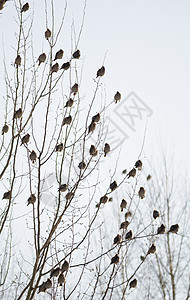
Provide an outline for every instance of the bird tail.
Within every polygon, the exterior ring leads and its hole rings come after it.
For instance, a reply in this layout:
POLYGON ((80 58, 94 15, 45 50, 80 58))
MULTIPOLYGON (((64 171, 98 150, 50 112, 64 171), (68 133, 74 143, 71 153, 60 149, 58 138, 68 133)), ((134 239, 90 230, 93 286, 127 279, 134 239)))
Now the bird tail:
POLYGON ((60 287, 62 287, 62 283, 60 283, 60 287))
POLYGON ((105 152, 104 157, 106 157, 106 153, 105 152))
POLYGON ((123 208, 121 208, 121 212, 123 212, 123 208))

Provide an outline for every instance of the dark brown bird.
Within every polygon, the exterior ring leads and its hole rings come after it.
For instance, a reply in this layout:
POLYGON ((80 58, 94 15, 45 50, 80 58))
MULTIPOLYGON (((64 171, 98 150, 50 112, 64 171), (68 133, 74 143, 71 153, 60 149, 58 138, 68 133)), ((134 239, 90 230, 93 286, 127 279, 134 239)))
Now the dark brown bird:
POLYGON ((68 189, 68 185, 66 184, 61 184, 58 189, 58 191, 63 192, 64 192, 68 189))
POLYGON ((105 68, 103 65, 97 72, 97 77, 96 78, 100 76, 100 77, 104 75, 105 73, 105 68))
POLYGON ((134 167, 128 174, 128 178, 131 177, 135 177, 136 175, 136 169, 134 167))
POLYGON ((58 59, 62 59, 64 52, 61 48, 56 54, 54 60, 54 61, 58 59))
POLYGON ((29 3, 28 2, 26 3, 22 6, 21 12, 27 12, 25 11, 29 10, 29 3))
POLYGON ((176 235, 179 230, 179 225, 178 224, 174 224, 173 226, 172 224, 169 230, 169 232, 174 233, 176 233, 176 235))
POLYGON ((31 152, 29 157, 31 158, 29 159, 33 162, 31 163, 35 163, 37 158, 37 155, 35 151, 33 149, 32 152, 31 152))
POLYGON ((104 157, 106 157, 107 153, 111 152, 110 151, 110 145, 107 143, 105 143, 104 150, 104 157))
POLYGON ((66 195, 66 200, 70 200, 74 195, 74 193, 70 192, 69 191, 66 195))
POLYGON ((84 161, 80 162, 78 166, 80 168, 78 169, 82 169, 81 170, 86 168, 86 165, 84 161))
POLYGON ((2 10, 3 9, 6 2, 5 0, 0 0, 0 10, 2 10))
POLYGON ((38 293, 38 294, 42 292, 45 292, 46 290, 46 282, 44 282, 39 286, 38 293))
POLYGON ((10 200, 11 198, 11 191, 7 191, 9 192, 5 192, 3 195, 3 198, 1 199, 5 199, 10 200))
POLYGON ((45 288, 47 289, 52 288, 52 281, 48 278, 46 282, 45 283, 45 288))
POLYGON ((145 196, 145 191, 144 187, 140 187, 138 194, 141 199, 143 199, 145 196))
POLYGON ((117 182, 115 180, 114 182, 110 184, 110 188, 112 192, 113 191, 117 188, 117 182))
POLYGON ((140 256, 141 261, 145 261, 145 257, 144 256, 140 256))
POLYGON ((126 174, 127 172, 127 170, 125 168, 122 172, 122 174, 126 174))
POLYGON ((55 269, 51 270, 50 274, 50 278, 55 277, 57 277, 58 276, 60 272, 60 268, 58 267, 55 269))
POLYGON ((65 107, 72 107, 74 102, 74 101, 71 97, 66 103, 65 107))
POLYGON ((93 145, 91 145, 89 152, 91 156, 95 156, 99 153, 98 152, 95 146, 93 145))
POLYGON ((163 225, 162 223, 160 227, 158 227, 157 232, 157 234, 164 234, 166 230, 166 226, 165 228, 164 223, 163 225))
POLYGON ((119 262, 119 256, 117 253, 115 256, 111 258, 111 264, 118 264, 119 262))
POLYGON ((149 181, 152 177, 150 174, 147 176, 147 181, 149 181))
POLYGON ((5 124, 2 129, 2 135, 4 135, 4 133, 7 133, 9 129, 9 126, 6 124, 5 124))
POLYGON ((21 145, 26 144, 30 141, 30 136, 31 135, 27 134, 21 139, 21 145))
POLYGON ((91 122, 91 123, 88 128, 88 133, 93 132, 94 131, 96 127, 96 123, 95 122, 91 122))
POLYGON ((48 41, 48 37, 49 39, 51 37, 51 33, 50 29, 47 29, 45 32, 45 37, 48 41))
POLYGON ((122 212, 123 212, 123 208, 124 210, 127 206, 127 201, 124 199, 123 198, 120 205, 121 211, 122 212))
POLYGON ((21 57, 22 56, 18 55, 17 56, 15 59, 15 63, 16 67, 20 66, 21 64, 21 57))
POLYGON ((58 283, 61 287, 63 284, 64 282, 65 284, 65 276, 61 273, 58 278, 58 283))
POLYGON ((122 222, 120 225, 120 229, 127 229, 127 227, 128 227, 130 223, 126 220, 127 221, 122 222))
POLYGON ((100 203, 103 203, 104 204, 108 202, 108 196, 106 195, 102 196, 100 199, 100 203))
POLYGON ((75 59, 79 59, 81 54, 80 55, 80 50, 76 50, 73 54, 73 58, 75 59))
POLYGON ((63 66, 62 64, 61 69, 65 70, 65 71, 69 69, 70 67, 70 62, 65 62, 67 63, 63 63, 63 66))
POLYGON ((159 213, 157 210, 154 210, 153 213, 153 217, 154 219, 158 218, 160 214, 159 213))
POLYGON ((131 217, 132 213, 129 211, 125 213, 125 219, 128 219, 126 218, 131 217))
POLYGON ((46 58, 46 54, 44 53, 43 53, 39 55, 38 60, 38 66, 40 66, 40 64, 45 62, 46 58))
POLYGON ((113 202, 113 198, 111 196, 108 200, 108 202, 113 202))
POLYGON ((121 94, 117 91, 115 95, 114 96, 115 103, 116 103, 121 100, 121 94))
POLYGON ((72 118, 70 114, 69 116, 64 118, 63 121, 62 125, 66 125, 64 124, 69 125, 70 125, 72 121, 72 118))
POLYGON ((137 285, 137 279, 135 279, 131 281, 129 285, 130 289, 133 288, 135 288, 137 285))
POLYGON ((135 167, 136 168, 139 170, 143 169, 142 168, 142 164, 143 165, 141 160, 138 160, 137 162, 136 160, 135 167))
POLYGON ((54 74, 52 73, 57 73, 59 69, 59 64, 57 63, 53 65, 51 69, 51 73, 54 74))
POLYGON ((13 118, 18 119, 16 118, 21 118, 22 116, 22 109, 20 108, 16 111, 15 112, 13 118))
POLYGON ((63 143, 59 143, 61 144, 56 145, 55 151, 57 152, 61 152, 63 149, 63 143))
POLYGON ((96 123, 100 121, 100 113, 97 114, 92 117, 92 122, 95 122, 96 123))
POLYGON ((72 86, 71 91, 75 96, 78 91, 78 84, 76 83, 72 86))
POLYGON ((156 251, 156 247, 153 243, 150 248, 148 250, 148 254, 154 254, 156 251))
POLYGON ((128 239, 132 239, 133 235, 132 231, 131 229, 128 233, 127 231, 125 238, 128 239))
POLYGON ((114 239, 113 245, 114 244, 119 244, 121 241, 121 235, 117 234, 117 235, 114 239))
POLYGON ((34 204, 36 202, 36 198, 35 194, 31 194, 31 196, 29 197, 27 201, 28 201, 28 202, 27 206, 31 204, 34 204))
POLYGON ((63 272, 67 272, 69 268, 69 264, 67 260, 65 260, 62 266, 61 270, 62 274, 63 272))

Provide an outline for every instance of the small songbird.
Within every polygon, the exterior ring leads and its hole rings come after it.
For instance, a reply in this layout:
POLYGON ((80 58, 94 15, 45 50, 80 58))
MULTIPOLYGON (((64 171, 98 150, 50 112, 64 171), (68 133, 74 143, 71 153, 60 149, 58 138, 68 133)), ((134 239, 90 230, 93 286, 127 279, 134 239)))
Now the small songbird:
POLYGON ((47 289, 52 288, 52 281, 48 278, 46 282, 45 283, 45 288, 47 289))
POLYGON ((154 219, 158 218, 160 214, 159 213, 157 210, 154 210, 153 213, 153 217, 154 219))
POLYGON ((72 98, 70 98, 66 103, 65 107, 72 107, 74 102, 72 98))
POLYGON ((38 60, 38 65, 39 67, 41 63, 45 62, 46 58, 46 54, 44 53, 43 53, 39 55, 38 60))
POLYGON ((26 144, 30 141, 30 136, 31 135, 27 134, 21 139, 21 145, 26 144))
POLYGON ((21 118, 22 116, 22 109, 20 108, 16 111, 15 112, 13 116, 13 118, 18 119, 16 118, 21 118))
POLYGON ((122 212, 123 212, 123 208, 124 210, 127 206, 127 201, 124 199, 123 198, 120 205, 121 211, 122 212))
POLYGON ((128 233, 127 231, 125 238, 128 239, 132 239, 133 235, 132 231, 131 229, 128 233))
POLYGON ((64 192, 68 189, 68 185, 66 184, 61 184, 58 189, 58 191, 63 192, 64 192))
POLYGON ((65 276, 61 273, 58 278, 58 283, 61 287, 63 284, 64 282, 65 284, 65 276))
POLYGON ((63 143, 59 143, 61 144, 56 145, 55 150, 57 152, 61 152, 63 149, 63 143))
POLYGON ((70 67, 70 62, 65 62, 67 63, 63 63, 63 66, 62 64, 61 69, 65 70, 65 71, 69 69, 70 67))
POLYGON ((129 285, 130 288, 135 288, 137 285, 137 279, 135 279, 131 281, 129 285))
POLYGON ((50 274, 50 278, 55 277, 57 277, 58 276, 60 272, 60 268, 58 267, 55 269, 51 270, 50 274))
POLYGON ((94 131, 96 127, 96 123, 95 122, 91 122, 91 123, 88 128, 88 133, 93 132, 94 131))
POLYGON ((64 52, 61 48, 56 54, 54 60, 54 61, 58 59, 62 59, 64 52))
POLYGON ((142 256, 140 256, 141 261, 145 261, 145 256, 140 255, 142 256))
POLYGON ((95 156, 99 153, 98 152, 95 146, 93 145, 91 145, 89 152, 91 156, 95 156))
POLYGON ((147 176, 147 181, 149 181, 152 177, 150 174, 147 176))
POLYGON ((141 160, 138 160, 137 162, 136 160, 135 167, 136 168, 139 170, 143 169, 142 168, 142 164, 143 165, 141 160))
POLYGON ((100 203, 103 203, 104 204, 108 202, 108 196, 106 195, 102 196, 100 199, 100 203))
POLYGON ((156 251, 156 247, 153 243, 150 248, 148 250, 148 254, 154 254, 156 251))
POLYGON ((0 0, 0 10, 2 10, 3 9, 6 2, 5 0, 0 0))
POLYGON ((37 156, 36 152, 33 150, 32 149, 32 153, 31 151, 29 158, 30 156, 30 160, 32 161, 32 163, 36 162, 37 156))
POLYGON ((117 253, 115 256, 111 258, 111 264, 118 264, 119 262, 119 256, 117 253))
POLYGON ((31 196, 29 197, 27 201, 28 201, 28 202, 27 206, 31 204, 34 204, 36 202, 36 198, 35 194, 31 194, 31 196))
POLYGON ((166 226, 165 228, 164 223, 163 225, 162 223, 160 227, 158 227, 157 232, 157 234, 164 234, 166 230, 166 226))
POLYGON ((38 294, 42 292, 45 292, 46 290, 46 282, 44 282, 39 286, 38 293, 38 294))
POLYGON ((64 124, 69 125, 70 125, 72 121, 72 118, 70 114, 69 116, 64 118, 62 124, 62 125, 66 125, 64 124))
POLYGON ((122 174, 126 174, 127 173, 127 169, 124 169, 122 172, 122 174))
POLYGON ((69 264, 67 260, 66 259, 62 265, 61 269, 61 273, 66 272, 67 272, 69 268, 69 264))
POLYGON ((121 100, 121 94, 117 91, 115 95, 114 96, 115 103, 116 103, 121 100))
POLYGON ((9 129, 9 126, 6 124, 5 124, 2 129, 2 135, 4 135, 4 133, 7 133, 9 129))
POLYGON ((29 10, 29 3, 28 2, 26 3, 22 6, 21 12, 27 12, 25 11, 29 10))
POLYGON ((110 151, 110 145, 107 143, 105 143, 104 150, 104 157, 106 157, 107 153, 111 152, 110 151))
POLYGON ((78 91, 78 84, 76 83, 72 86, 71 91, 75 96, 78 91))
POLYGON ((103 76, 105 73, 105 68, 103 65, 97 72, 97 77, 96 78, 100 76, 103 76))
POLYGON ((176 235, 179 230, 179 225, 178 224, 174 224, 173 226, 172 224, 169 230, 169 232, 174 233, 176 233, 176 235))
POLYGON ((80 50, 76 50, 73 54, 73 58, 75 59, 79 59, 81 54, 80 55, 80 50))
POLYGON ((109 202, 113 202, 113 198, 111 196, 108 200, 109 202))
POLYGON ((122 222, 120 225, 120 229, 127 229, 127 227, 128 227, 130 223, 126 220, 127 221, 122 222))
POLYGON ((114 240, 113 244, 116 245, 114 244, 119 244, 121 241, 121 236, 122 235, 118 234, 117 235, 114 239, 114 240))
POLYGON ((18 55, 17 56, 15 59, 15 63, 16 67, 20 66, 21 64, 21 57, 22 56, 18 55))
POLYGON ((117 182, 115 181, 111 183, 110 186, 111 191, 114 191, 117 187, 117 182))
POLYGON ((86 168, 86 164, 83 160, 82 162, 80 162, 78 166, 80 170, 85 169, 86 168))
POLYGON ((51 37, 51 33, 50 29, 47 29, 45 32, 45 37, 48 41, 48 37, 49 39, 51 37))
POLYGON ((92 117, 92 122, 95 122, 96 123, 100 121, 100 113, 97 114, 92 117))
POLYGON ((138 194, 141 199, 143 199, 145 196, 145 191, 144 187, 140 187, 138 194))
POLYGON ((51 73, 58 72, 59 68, 59 64, 57 63, 53 65, 51 69, 51 73))
POLYGON ((66 200, 70 200, 74 195, 74 193, 70 192, 68 192, 66 196, 66 200))
POLYGON ((135 177, 136 173, 136 169, 134 167, 128 174, 128 178, 131 177, 135 177))
POLYGON ((126 218, 131 217, 132 213, 129 211, 125 213, 125 219, 128 219, 126 218))
POLYGON ((9 192, 5 192, 3 195, 3 198, 1 199, 5 199, 10 200, 11 198, 11 191, 7 191, 9 192))

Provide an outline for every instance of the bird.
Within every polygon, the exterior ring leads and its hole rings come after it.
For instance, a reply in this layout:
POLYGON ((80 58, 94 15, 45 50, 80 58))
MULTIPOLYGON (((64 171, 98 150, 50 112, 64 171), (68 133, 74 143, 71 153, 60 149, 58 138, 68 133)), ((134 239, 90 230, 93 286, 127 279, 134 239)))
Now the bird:
POLYGON ((91 123, 88 128, 88 133, 93 132, 94 131, 96 127, 96 123, 95 122, 91 122, 91 123))
POLYGON ((58 59, 62 59, 64 52, 61 48, 56 54, 54 60, 54 61, 58 59))
POLYGON ((56 145, 55 150, 57 152, 61 152, 63 149, 63 143, 59 143, 61 144, 56 145))
POLYGON ((118 233, 114 239, 113 244, 116 245, 114 244, 119 244, 121 241, 121 235, 119 234, 118 233))
POLYGON ((63 63, 63 66, 62 64, 61 69, 65 70, 65 71, 69 69, 70 67, 70 62, 65 62, 67 63, 63 63))
POLYGON ((29 158, 30 156, 30 160, 32 161, 32 163, 36 162, 37 156, 36 152, 33 150, 32 149, 32 153, 31 151, 29 158))
POLYGON ((110 186, 111 191, 114 191, 117 187, 117 182, 115 181, 111 183, 110 186))
POLYGON ((75 96, 78 91, 78 84, 76 83, 72 86, 71 91, 75 96))
POLYGON ((80 55, 80 50, 77 50, 73 53, 72 57, 75 59, 79 59, 81 54, 80 55))
POLYGON ((61 269, 61 273, 66 272, 67 272, 69 268, 69 264, 67 260, 66 259, 62 265, 61 269))
POLYGON ((131 217, 132 213, 129 211, 125 213, 125 219, 128 219, 126 218, 131 217))
POLYGON ((135 168, 138 168, 136 169, 141 170, 142 169, 142 165, 143 165, 141 160, 137 160, 135 164, 135 168))
POLYGON ((29 10, 29 3, 28 2, 26 3, 22 6, 21 13, 23 12, 27 12, 25 11, 29 10))
POLYGON ((127 221, 122 222, 120 225, 120 229, 127 229, 127 227, 128 227, 130 223, 126 220, 127 221))
POLYGON ((53 74, 54 72, 58 72, 59 68, 59 64, 57 63, 53 65, 51 69, 51 73, 53 74))
POLYGON ((45 283, 45 288, 47 289, 52 288, 52 281, 48 278, 46 282, 45 283))
POLYGON ((156 247, 153 243, 150 248, 148 250, 148 254, 154 254, 156 251, 156 247))
POLYGON ((31 194, 31 196, 29 197, 27 201, 28 201, 28 202, 27 206, 31 204, 34 204, 36 202, 36 198, 35 194, 31 194))
POLYGON ((6 2, 5 0, 1 0, 0 3, 0 10, 2 10, 3 9, 6 2))
POLYGON ((109 202, 113 202, 113 198, 111 196, 108 200, 109 202))
POLYGON ((179 230, 179 225, 178 224, 174 224, 173 226, 172 224, 169 230, 169 232, 174 233, 176 233, 176 235, 179 230))
POLYGON ((95 146, 93 145, 91 145, 89 152, 91 156, 95 156, 99 153, 98 152, 95 146))
POLYGON ((158 218, 160 214, 159 213, 157 210, 154 210, 153 213, 153 217, 154 219, 158 218))
POLYGON ((44 282, 39 286, 38 293, 38 294, 42 292, 45 292, 46 290, 46 282, 44 282))
POLYGON ((60 271, 61 271, 59 267, 55 268, 57 269, 52 269, 50 273, 50 278, 55 277, 57 277, 59 275, 60 271))
POLYGON ((2 135, 4 135, 4 133, 7 133, 9 129, 9 126, 6 124, 5 124, 2 129, 2 135))
POLYGON ((136 169, 134 167, 128 174, 128 178, 131 177, 135 177, 136 173, 136 169))
POLYGON ((41 63, 45 62, 46 58, 46 54, 44 53, 43 53, 39 55, 38 60, 38 65, 39 67, 41 63))
POLYGON ((152 177, 150 174, 147 176, 147 181, 149 181, 152 177))
POLYGON ((132 239, 133 235, 132 231, 131 229, 128 233, 127 231, 125 238, 128 239, 132 239))
POLYGON ((66 196, 66 200, 70 200, 74 195, 74 193, 70 192, 68 192, 66 196))
POLYGON ((16 111, 15 112, 13 116, 14 119, 17 119, 22 117, 22 109, 20 108, 16 111))
POLYGON ((127 169, 124 169, 122 172, 122 174, 126 174, 127 173, 127 169))
POLYGON ((47 29, 45 32, 45 37, 48 41, 48 37, 49 39, 51 37, 51 33, 50 29, 47 29))
POLYGON ((3 198, 1 199, 5 199, 10 200, 11 198, 11 191, 8 191, 3 194, 3 198))
POLYGON ((72 118, 70 114, 69 116, 64 118, 62 124, 62 125, 66 125, 64 124, 69 125, 70 125, 72 121, 72 118))
POLYGON ((96 122, 95 123, 99 122, 100 118, 100 113, 97 114, 92 117, 92 122, 96 122))
POLYGON ((65 276, 61 273, 58 278, 58 283, 61 287, 63 284, 64 282, 65 284, 65 276))
POLYGON ((127 205, 127 201, 124 199, 123 198, 120 205, 121 211, 122 213, 123 211, 123 209, 125 209, 127 205))
POLYGON ((160 227, 158 227, 157 232, 157 234, 164 234, 166 230, 166 226, 165 228, 164 223, 163 225, 162 223, 160 227))
POLYGON ((130 290, 132 288, 135 288, 137 285, 137 279, 135 279, 133 280, 129 283, 130 290))
POLYGON ((65 107, 72 107, 74 102, 74 101, 71 97, 66 103, 65 107))
POLYGON ((118 264, 119 262, 119 256, 117 253, 115 256, 111 258, 111 264, 118 264))
POLYGON ((20 66, 21 64, 21 57, 22 56, 18 55, 17 56, 15 59, 15 63, 16 67, 20 66))
POLYGON ((83 160, 82 162, 80 162, 78 166, 80 170, 85 169, 86 168, 86 164, 83 160))
POLYGON ((99 69, 98 69, 97 73, 97 77, 95 78, 103 76, 105 73, 105 67, 103 66, 99 69))
POLYGON ((102 196, 100 199, 100 203, 103 203, 104 204, 108 202, 108 196, 106 195, 102 196))
POLYGON ((115 95, 114 96, 115 103, 116 103, 121 100, 121 94, 117 91, 115 95))
POLYGON ((140 258, 142 262, 145 260, 145 257, 141 255, 140 258))
POLYGON ((110 145, 107 143, 105 143, 104 150, 104 157, 106 157, 107 153, 111 152, 110 151, 110 145))
POLYGON ((138 192, 139 197, 142 199, 145 197, 145 191, 144 187, 140 187, 139 191, 138 192))
POLYGON ((21 145, 26 144, 28 143, 30 139, 30 136, 31 135, 27 134, 23 137, 22 137, 21 141, 21 145))
POLYGON ((58 191, 63 192, 64 192, 68 189, 68 185, 66 184, 61 184, 58 189, 58 191))

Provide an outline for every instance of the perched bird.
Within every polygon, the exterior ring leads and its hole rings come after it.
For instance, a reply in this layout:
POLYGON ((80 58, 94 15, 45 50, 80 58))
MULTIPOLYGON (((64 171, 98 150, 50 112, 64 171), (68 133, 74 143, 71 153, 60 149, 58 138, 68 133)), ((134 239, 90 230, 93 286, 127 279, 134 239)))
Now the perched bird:
POLYGON ((28 143, 30 139, 30 135, 28 134, 26 134, 21 140, 21 145, 26 144, 28 143))
POLYGON ((117 235, 114 239, 113 245, 114 244, 119 244, 121 241, 121 235, 117 234, 117 235))
POLYGON ((58 191, 63 192, 64 192, 68 189, 68 185, 66 184, 61 184, 59 187, 58 191))
POLYGON ((125 238, 128 239, 132 239, 133 235, 132 231, 131 229, 128 233, 127 231, 125 238))
POLYGON ((156 251, 156 247, 153 243, 150 248, 148 250, 148 254, 154 254, 156 251))
POLYGON ((21 64, 21 57, 22 56, 18 55, 17 56, 15 59, 15 63, 16 67, 20 66, 21 64))
POLYGON ((162 223, 160 227, 158 227, 157 232, 157 234, 164 234, 166 230, 166 226, 165 228, 164 223, 163 225, 162 223))
POLYGON ((115 95, 114 96, 115 103, 116 103, 121 100, 121 94, 117 91, 115 95))
POLYGON ((9 192, 5 192, 3 195, 3 198, 1 199, 5 199, 10 200, 11 198, 11 191, 7 191, 9 192))
POLYGON ((122 174, 126 174, 127 172, 127 170, 125 168, 122 172, 122 174))
POLYGON ((61 48, 56 54, 54 60, 54 61, 58 59, 62 59, 64 52, 61 48))
POLYGON ((13 116, 13 118, 18 119, 16 118, 21 118, 22 116, 22 109, 20 108, 16 111, 15 112, 13 116))
POLYGON ((145 259, 145 257, 144 256, 140 256, 141 261, 144 261, 145 259))
POLYGON ((70 200, 74 195, 74 193, 70 192, 68 192, 66 196, 66 200, 70 200))
POLYGON ((69 125, 70 125, 72 121, 72 118, 70 114, 69 116, 64 118, 63 121, 62 125, 66 125, 64 124, 69 125))
POLYGON ((115 256, 111 258, 111 264, 118 264, 119 262, 119 256, 117 253, 115 256))
POLYGON ((95 122, 96 123, 100 121, 100 113, 97 114, 92 117, 92 122, 95 122))
POLYGON ((65 276, 61 273, 58 278, 58 283, 61 287, 63 284, 64 282, 65 284, 65 276))
POLYGON ((7 133, 9 129, 9 126, 6 124, 5 124, 2 129, 2 135, 4 135, 4 133, 7 133))
POLYGON ((25 11, 29 10, 29 3, 28 2, 26 3, 22 6, 21 12, 27 12, 25 11))
POLYGON ((108 200, 109 202, 113 202, 113 198, 111 196, 108 200))
POLYGON ((103 203, 104 204, 108 202, 108 196, 106 195, 102 196, 100 199, 100 203, 103 203))
POLYGON ((57 277, 58 276, 60 272, 60 268, 58 267, 55 269, 51 270, 50 274, 50 278, 55 277, 57 277))
POLYGON ((97 77, 96 78, 100 76, 103 76, 105 73, 105 68, 103 65, 97 72, 97 77))
POLYGON ((80 50, 76 50, 73 54, 73 58, 75 59, 79 59, 81 54, 80 55, 80 50))
POLYGON ((131 177, 135 177, 136 173, 136 169, 134 167, 128 174, 128 178, 131 177))
POLYGON ((104 150, 104 157, 106 157, 107 153, 111 152, 110 151, 110 145, 107 143, 105 143, 104 150))
POLYGON ((0 0, 0 10, 2 10, 3 9, 6 2, 5 0, 0 0))
POLYGON ((174 233, 176 233, 176 235, 179 230, 179 225, 178 224, 174 224, 173 226, 172 224, 169 230, 169 232, 174 233))
POLYGON ((28 202, 27 206, 31 204, 34 204, 36 201, 36 196, 34 194, 30 194, 32 195, 28 198, 27 202, 28 200, 28 202))
POLYGON ((158 218, 160 214, 159 213, 157 210, 154 210, 153 213, 153 217, 154 219, 158 218))
POLYGON ((38 294, 42 292, 45 292, 46 290, 46 282, 44 282, 39 286, 38 293, 38 294))
POLYGON ((135 279, 131 281, 129 285, 130 288, 135 288, 137 285, 137 279, 135 279))
POLYGON ((152 177, 150 174, 147 176, 147 181, 149 181, 152 177))
POLYGON ((50 29, 47 29, 45 32, 45 37, 48 41, 48 37, 49 39, 51 37, 51 33, 50 29))
POLYGON ((71 91, 75 96, 78 91, 78 84, 76 83, 72 86, 71 91))
POLYGON ((70 62, 65 62, 67 63, 63 63, 63 66, 62 64, 61 69, 65 70, 65 71, 69 69, 70 67, 70 62))
POLYGON ((140 187, 138 194, 141 199, 143 199, 145 196, 145 191, 144 187, 140 187))
POLYGON ((99 153, 98 152, 95 146, 93 145, 91 145, 89 152, 91 156, 95 156, 99 153))
POLYGON ((66 103, 65 107, 72 107, 74 102, 72 98, 70 98, 66 103))
POLYGON ((44 53, 43 53, 39 55, 38 60, 38 65, 39 67, 41 63, 45 62, 46 58, 46 54, 44 53))
POLYGON ((57 63, 53 65, 51 69, 51 73, 58 72, 59 68, 59 64, 57 63))
POLYGON ((48 278, 46 282, 45 283, 45 288, 47 289, 52 288, 52 281, 48 278))
POLYGON ((122 222, 120 225, 120 229, 127 229, 127 228, 130 223, 126 220, 127 221, 122 222))
POLYGON ((136 160, 135 167, 136 168, 139 170, 143 169, 142 168, 142 164, 143 165, 141 160, 138 160, 137 162, 136 160))
POLYGON ((61 272, 61 273, 66 272, 67 272, 69 268, 69 264, 67 260, 66 259, 62 265, 61 272))
POLYGON ((88 128, 88 133, 93 132, 94 131, 96 127, 96 123, 95 122, 91 122, 91 123, 88 128))
POLYGON ((63 149, 63 143, 59 143, 61 144, 56 145, 55 150, 57 152, 61 152, 63 149))
POLYGON ((123 208, 124 210, 127 206, 127 201, 124 199, 123 198, 120 205, 121 211, 122 212, 123 212, 123 208))
POLYGON ((114 191, 117 187, 117 182, 115 181, 111 183, 110 186, 111 191, 114 191))
POLYGON ((80 162, 78 166, 80 168, 78 169, 82 169, 81 170, 86 168, 86 165, 84 161, 80 162))
POLYGON ((29 158, 30 156, 30 160, 32 161, 32 163, 36 162, 37 156, 36 152, 33 150, 32 149, 32 153, 31 151, 29 158))
POLYGON ((125 219, 128 219, 126 218, 131 217, 132 213, 129 211, 125 213, 125 219))

